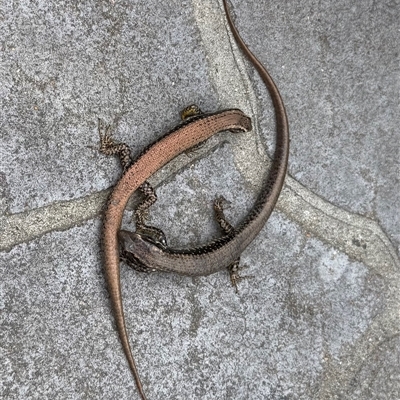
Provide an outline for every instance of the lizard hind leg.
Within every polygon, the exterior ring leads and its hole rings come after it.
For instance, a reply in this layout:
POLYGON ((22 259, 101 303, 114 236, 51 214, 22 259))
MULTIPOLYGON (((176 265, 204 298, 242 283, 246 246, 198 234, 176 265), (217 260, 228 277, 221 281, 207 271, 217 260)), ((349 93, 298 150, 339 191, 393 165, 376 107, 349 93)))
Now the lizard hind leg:
POLYGON ((98 118, 98 130, 100 141, 99 151, 106 155, 118 155, 124 173, 128 169, 132 162, 131 153, 130 147, 125 143, 115 141, 111 132, 112 126, 106 123, 102 120, 98 118))
POLYGON ((144 197, 143 201, 139 204, 134 213, 133 219, 135 223, 136 227, 136 233, 147 238, 145 239, 154 244, 163 249, 167 249, 167 243, 166 236, 162 230, 153 226, 146 225, 145 222, 148 216, 148 211, 151 206, 157 201, 157 197, 156 193, 154 189, 149 182, 145 181, 139 188, 144 197))
POLYGON ((249 268, 249 266, 245 265, 239 266, 240 261, 240 257, 238 259, 227 267, 228 273, 229 271, 231 284, 235 289, 235 292, 238 293, 238 283, 242 280, 252 278, 254 278, 254 275, 239 275, 241 270, 249 268))
POLYGON ((142 185, 138 186, 140 191, 144 197, 143 201, 139 204, 135 211, 134 216, 134 221, 137 228, 145 227, 145 220, 148 216, 148 211, 151 206, 157 201, 157 196, 155 191, 148 181, 145 181, 142 185))
MULTIPOLYGON (((235 233, 235 229, 227 220, 224 213, 224 206, 231 204, 222 196, 218 196, 214 201, 214 209, 215 217, 221 229, 225 235, 230 235, 235 233)), ((249 267, 247 266, 239 266, 240 262, 240 257, 227 267, 230 277, 231 283, 235 288, 236 293, 238 293, 238 282, 244 279, 252 278, 253 276, 249 275, 241 276, 239 271, 249 267)))
POLYGON ((228 222, 224 213, 224 206, 226 209, 229 204, 231 203, 222 196, 218 196, 214 201, 213 208, 214 206, 214 212, 215 218, 224 234, 226 235, 233 234, 235 230, 233 226, 228 222))

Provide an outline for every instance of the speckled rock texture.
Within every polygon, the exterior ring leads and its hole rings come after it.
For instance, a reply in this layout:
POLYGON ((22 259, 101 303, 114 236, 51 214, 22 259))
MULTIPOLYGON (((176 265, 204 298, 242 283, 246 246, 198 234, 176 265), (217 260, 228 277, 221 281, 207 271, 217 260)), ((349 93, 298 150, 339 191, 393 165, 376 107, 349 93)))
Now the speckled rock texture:
MULTIPOLYGON (((110 188, 120 176, 118 160, 98 154, 97 118, 114 124, 114 137, 131 145, 133 157, 179 121, 179 110, 193 102, 207 111, 238 106, 252 117, 255 128, 250 134, 220 134, 189 154, 183 154, 150 179, 160 198, 150 212, 150 222, 164 230, 172 247, 199 245, 221 235, 211 213, 213 199, 220 194, 232 203, 226 214, 234 226, 246 215, 256 197, 273 153, 275 130, 272 105, 263 84, 230 38, 220 0, 171 1, 17 1, 0 3, 0 360, 0 397, 9 400, 34 399, 140 399, 116 333, 103 272, 101 252, 101 215, 110 188)), ((400 168, 400 77, 399 34, 400 6, 398 1, 262 1, 231 2, 232 15, 245 41, 271 73, 286 104, 291 133, 289 174, 275 212, 257 238, 242 255, 241 263, 250 267, 243 272, 254 277, 241 282, 238 295, 230 286, 227 272, 196 278, 164 274, 139 274, 121 263, 121 281, 128 333, 148 399, 391 400, 400 398, 400 262, 400 168)), ((129 219, 138 197, 134 196, 124 218, 124 226, 134 229, 129 219)))

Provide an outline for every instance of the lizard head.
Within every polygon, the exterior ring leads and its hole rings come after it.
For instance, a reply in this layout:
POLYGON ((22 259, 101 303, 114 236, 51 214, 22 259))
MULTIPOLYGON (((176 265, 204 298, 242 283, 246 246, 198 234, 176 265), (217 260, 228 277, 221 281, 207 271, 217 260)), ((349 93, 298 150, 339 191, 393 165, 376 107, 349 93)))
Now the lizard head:
POLYGON ((157 244, 153 237, 140 234, 140 233, 123 230, 118 232, 118 239, 119 239, 121 259, 136 270, 146 272, 153 272, 157 270, 152 267, 151 255, 157 256, 157 254, 161 253, 164 246, 157 244))

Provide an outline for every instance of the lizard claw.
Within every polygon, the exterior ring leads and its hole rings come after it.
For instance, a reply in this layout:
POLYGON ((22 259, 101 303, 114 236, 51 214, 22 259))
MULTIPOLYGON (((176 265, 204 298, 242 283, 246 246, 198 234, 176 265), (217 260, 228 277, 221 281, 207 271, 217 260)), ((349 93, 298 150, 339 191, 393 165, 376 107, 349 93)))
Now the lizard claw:
POLYGON ((214 208, 218 208, 222 210, 230 208, 232 202, 226 199, 223 195, 220 195, 216 197, 214 201, 214 208))
POLYGON ((238 293, 238 283, 243 280, 245 279, 254 278, 254 275, 245 275, 241 276, 238 271, 249 268, 249 266, 245 265, 239 267, 239 260, 235 261, 232 265, 228 267, 228 270, 230 275, 231 285, 235 287, 235 292, 238 293))
POLYGON ((105 122, 99 118, 98 121, 98 130, 100 141, 99 151, 105 154, 109 155, 110 153, 110 149, 116 144, 112 137, 111 130, 112 126, 109 124, 105 124, 105 122))

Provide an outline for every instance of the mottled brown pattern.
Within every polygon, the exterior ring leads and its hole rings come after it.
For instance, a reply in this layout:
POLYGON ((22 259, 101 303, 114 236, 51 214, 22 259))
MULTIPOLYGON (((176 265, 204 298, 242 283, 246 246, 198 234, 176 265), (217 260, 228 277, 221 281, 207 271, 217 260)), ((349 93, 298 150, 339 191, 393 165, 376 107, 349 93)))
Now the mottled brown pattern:
POLYGON ((140 187, 140 192, 144 195, 144 199, 135 210, 135 223, 137 228, 141 226, 145 225, 145 220, 147 216, 147 212, 149 208, 157 201, 157 196, 155 191, 149 182, 145 181, 140 187))
POLYGON ((98 129, 100 140, 100 144, 99 151, 106 155, 118 155, 121 163, 122 168, 124 172, 128 169, 131 164, 131 153, 130 149, 128 145, 124 143, 115 142, 112 136, 111 131, 111 125, 106 125, 103 121, 99 119, 98 122, 98 129))
POLYGON ((218 196, 214 201, 214 210, 215 218, 224 234, 230 234, 234 233, 234 228, 226 219, 224 212, 223 204, 228 202, 226 200, 223 196, 218 196))

